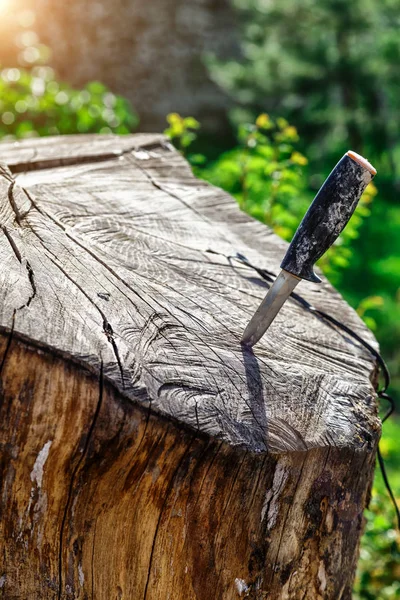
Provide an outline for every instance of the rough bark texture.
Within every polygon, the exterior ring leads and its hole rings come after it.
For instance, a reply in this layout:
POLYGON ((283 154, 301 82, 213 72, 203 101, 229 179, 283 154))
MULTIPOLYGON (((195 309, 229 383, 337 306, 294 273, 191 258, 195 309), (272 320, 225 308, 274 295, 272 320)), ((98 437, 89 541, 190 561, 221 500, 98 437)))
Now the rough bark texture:
MULTIPOLYGON (((232 267, 220 253, 242 252, 252 261, 276 273, 287 245, 258 223, 245 216, 227 194, 195 179, 183 159, 159 135, 117 138, 112 136, 45 139, 0 145, 0 161, 5 162, 0 181, 0 484, 0 596, 9 600, 42 599, 229 600, 237 599, 350 600, 364 509, 371 484, 379 426, 371 378, 375 365, 369 353, 289 300, 255 351, 242 350, 239 343, 244 328, 265 292, 264 284, 243 266, 232 267)), ((371 334, 326 281, 321 284, 300 283, 300 292, 315 305, 339 317, 374 344, 371 334)))
MULTIPOLYGON (((220 130, 226 119, 225 112, 231 101, 211 80, 204 63, 204 54, 217 53, 222 56, 232 56, 235 52, 235 17, 230 0, 153 0, 149 3, 138 0, 76 0, 72 2, 60 2, 56 0, 13 0, 13 12, 8 21, 22 9, 32 8, 36 15, 35 29, 42 41, 52 49, 52 63, 62 78, 77 85, 96 80, 106 83, 115 93, 122 94, 131 100, 141 119, 141 131, 159 131, 165 127, 165 117, 171 110, 198 117, 208 130, 220 130)), ((0 38, 0 59, 11 61, 15 67, 15 59, 10 53, 9 22, 3 30, 4 48, 0 38)))

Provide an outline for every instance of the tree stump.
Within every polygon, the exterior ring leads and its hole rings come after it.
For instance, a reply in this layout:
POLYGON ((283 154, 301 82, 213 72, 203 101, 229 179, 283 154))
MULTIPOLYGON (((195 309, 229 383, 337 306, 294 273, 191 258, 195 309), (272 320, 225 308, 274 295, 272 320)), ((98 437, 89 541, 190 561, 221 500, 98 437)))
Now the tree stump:
MULTIPOLYGON (((0 597, 8 600, 55 599, 133 600, 350 599, 365 508, 370 489, 380 428, 373 382, 376 366, 369 352, 289 299, 254 353, 240 346, 241 333, 266 291, 264 283, 243 265, 230 265, 224 256, 240 252, 253 262, 276 274, 287 243, 244 214, 229 195, 195 178, 183 158, 159 135, 75 136, 2 144, 0 190, 0 440, 1 444, 0 597)), ((311 303, 344 321, 372 344, 377 343, 358 317, 324 279, 323 284, 300 283, 299 292, 311 303)))

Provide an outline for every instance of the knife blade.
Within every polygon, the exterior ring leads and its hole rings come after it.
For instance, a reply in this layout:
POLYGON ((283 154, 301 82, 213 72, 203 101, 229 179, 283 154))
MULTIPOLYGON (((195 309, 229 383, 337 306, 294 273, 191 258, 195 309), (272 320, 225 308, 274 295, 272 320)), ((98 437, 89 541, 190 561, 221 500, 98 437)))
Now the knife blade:
POLYGON ((245 329, 241 343, 250 347, 254 346, 263 336, 285 302, 299 282, 303 279, 313 282, 321 282, 320 278, 314 273, 313 266, 332 245, 349 221, 365 189, 376 174, 375 168, 362 156, 352 151, 348 151, 337 164, 320 189, 300 224, 281 264, 282 270, 269 290, 266 296, 245 329))

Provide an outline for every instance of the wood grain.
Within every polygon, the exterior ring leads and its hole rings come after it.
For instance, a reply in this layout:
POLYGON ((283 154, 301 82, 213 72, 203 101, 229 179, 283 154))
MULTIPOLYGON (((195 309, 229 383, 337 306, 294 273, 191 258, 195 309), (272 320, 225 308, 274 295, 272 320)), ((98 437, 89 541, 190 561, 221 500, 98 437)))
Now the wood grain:
MULTIPOLYGON (((243 253, 254 263, 277 273, 287 244, 241 212, 229 195, 195 178, 181 156, 160 136, 75 136, 1 145, 0 210, 0 559, 0 597, 9 600, 41 599, 74 600, 197 600, 249 598, 255 600, 349 600, 380 430, 372 379, 377 369, 368 351, 289 300, 254 352, 240 348, 241 333, 267 289, 244 265, 231 266, 222 254, 243 253)), ((339 318, 375 345, 374 337, 325 279, 322 284, 301 283, 298 290, 313 304, 339 318)))
POLYGON ((26 346, 16 338, 1 338, 0 351, 2 355, 0 429, 1 448, 0 477, 2 484, 0 524, 0 597, 10 600, 135 599, 159 600, 260 599, 350 599, 352 578, 357 558, 356 549, 374 463, 374 454, 340 448, 316 448, 309 451, 262 455, 246 452, 177 425, 124 398, 115 388, 69 361, 26 346))
MULTIPOLYGON (((242 214, 227 194, 195 179, 185 161, 169 147, 150 137, 128 138, 97 141, 49 140, 36 146, 35 165, 49 164, 51 147, 55 156, 50 168, 30 170, 25 153, 33 141, 21 145, 23 173, 12 148, 6 145, 0 153, 5 161, 10 150, 13 171, 19 173, 14 184, 5 173, 2 179, 0 258, 5 267, 0 275, 0 326, 7 332, 16 310, 14 333, 75 360, 98 374, 103 359, 105 377, 127 397, 191 427, 254 451, 298 450, 335 445, 361 448, 368 443, 368 429, 377 420, 370 376, 374 368, 372 356, 338 332, 289 301, 254 353, 244 351, 239 344, 240 336, 266 290, 245 267, 231 268, 225 258, 206 252, 243 253, 253 262, 277 273, 286 244, 261 225, 242 214), (70 154, 102 155, 93 149, 97 143, 107 152, 102 162, 56 166, 70 154), (110 143, 118 157, 109 159, 110 143), (363 412, 363 424, 355 415, 363 412), (58 144, 62 158, 58 159, 58 144)), ((300 292, 317 306, 341 318, 371 341, 371 335, 355 314, 325 282, 321 287, 301 283, 300 292)))

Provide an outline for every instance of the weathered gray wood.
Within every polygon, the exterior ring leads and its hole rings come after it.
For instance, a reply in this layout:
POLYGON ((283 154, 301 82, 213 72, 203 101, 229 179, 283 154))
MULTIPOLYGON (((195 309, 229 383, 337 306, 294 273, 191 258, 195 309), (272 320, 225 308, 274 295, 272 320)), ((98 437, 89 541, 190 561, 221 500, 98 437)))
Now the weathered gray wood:
MULTIPOLYGON (((0 156, 16 175, 15 180, 4 170, 1 181, 0 294, 0 326, 31 342, 67 356, 97 372, 103 359, 107 379, 129 398, 214 437, 260 452, 340 446, 362 449, 370 444, 369 428, 377 423, 374 393, 370 378, 375 366, 370 354, 345 336, 289 301, 254 353, 244 351, 239 344, 241 333, 266 290, 244 266, 230 267, 225 258, 206 252, 243 253, 254 263, 276 273, 286 245, 263 226, 242 213, 227 194, 195 179, 184 160, 157 136, 105 137, 51 139, 1 145, 0 156), (80 164, 79 157, 97 156, 95 162, 80 164), (72 157, 75 164, 58 166, 72 157)), ((374 344, 371 334, 327 282, 320 285, 300 284, 300 292, 316 306, 340 318, 374 344)))
MULTIPOLYGON (((242 331, 267 290, 253 272, 240 265, 231 266, 221 254, 243 253, 254 263, 277 273, 287 244, 244 214, 227 194, 196 179, 181 156, 161 136, 78 136, 0 145, 0 295, 0 597, 10 600, 214 600, 350 600, 364 509, 368 501, 380 428, 373 386, 376 366, 368 351, 289 300, 253 353, 240 347, 242 331)), ((325 279, 322 284, 301 283, 298 290, 313 304, 339 318, 375 345, 374 337, 325 279)))
MULTIPOLYGON (((33 138, 27 139, 22 142, 0 144, 0 162, 6 162, 8 167, 15 173, 41 169, 53 166, 63 166, 88 162, 103 161, 107 158, 112 159, 117 157, 132 148, 132 136, 126 136, 89 134, 84 135, 58 136, 57 141, 57 149, 55 154, 55 141, 54 137, 33 138)), ((166 141, 162 135, 141 133, 135 135, 135 145, 141 147, 154 146, 166 141)))

